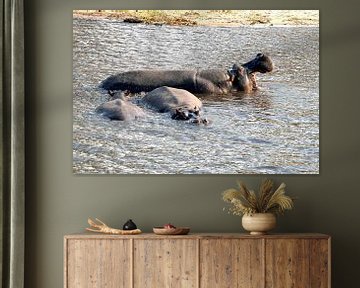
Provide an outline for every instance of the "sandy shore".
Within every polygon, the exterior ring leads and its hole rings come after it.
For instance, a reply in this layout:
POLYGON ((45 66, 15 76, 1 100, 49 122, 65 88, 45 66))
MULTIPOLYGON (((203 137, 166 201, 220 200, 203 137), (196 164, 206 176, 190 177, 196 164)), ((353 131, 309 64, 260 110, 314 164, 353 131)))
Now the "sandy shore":
POLYGON ((263 25, 267 26, 274 25, 319 26, 319 10, 74 10, 73 14, 74 18, 94 18, 117 19, 132 22, 140 22, 150 24, 184 25, 193 26, 191 25, 208 26, 226 26, 263 25))

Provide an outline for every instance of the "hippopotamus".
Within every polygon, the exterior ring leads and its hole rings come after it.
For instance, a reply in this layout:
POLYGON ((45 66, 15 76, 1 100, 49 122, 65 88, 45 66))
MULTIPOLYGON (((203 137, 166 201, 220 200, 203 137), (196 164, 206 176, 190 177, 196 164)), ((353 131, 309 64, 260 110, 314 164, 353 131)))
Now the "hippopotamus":
POLYGON ((189 120, 194 123, 201 124, 208 124, 208 120, 200 118, 200 112, 202 108, 202 102, 195 95, 185 90, 171 87, 163 86, 158 88, 157 88, 148 93, 141 99, 141 103, 153 110, 162 113, 169 112, 172 119, 179 120, 189 120))
POLYGON ((129 91, 130 93, 147 92, 162 86, 167 86, 186 90, 192 93, 199 94, 226 94, 235 91, 242 91, 249 92, 257 88, 255 73, 266 73, 273 70, 273 63, 269 56, 259 52, 254 59, 244 64, 240 65, 235 64, 229 70, 215 69, 172 70, 138 70, 125 72, 110 76, 100 84, 100 88, 108 90, 116 90, 129 91))
POLYGON ((139 118, 145 117, 145 113, 142 108, 139 107, 126 100, 124 97, 117 99, 104 103, 98 107, 97 106, 96 112, 112 120, 118 120, 122 121, 135 120, 139 118))

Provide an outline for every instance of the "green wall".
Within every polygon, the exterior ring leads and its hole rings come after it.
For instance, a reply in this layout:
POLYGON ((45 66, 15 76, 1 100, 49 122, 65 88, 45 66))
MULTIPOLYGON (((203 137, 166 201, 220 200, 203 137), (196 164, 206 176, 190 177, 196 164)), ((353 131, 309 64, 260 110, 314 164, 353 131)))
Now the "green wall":
POLYGON ((87 225, 87 216, 98 217, 113 226, 120 226, 130 217, 145 231, 150 231, 152 226, 168 222, 180 225, 190 225, 195 232, 240 232, 240 218, 229 215, 222 210, 224 205, 220 198, 220 192, 235 185, 235 180, 241 178, 252 186, 258 185, 263 176, 205 176, 72 176, 72 9, 106 8, 110 9, 151 8, 277 9, 320 9, 320 64, 320 175, 272 176, 277 183, 284 181, 287 185, 289 194, 298 196, 295 210, 279 220, 278 232, 318 232, 331 234, 333 238, 333 287, 357 287, 359 270, 360 249, 359 209, 360 197, 359 167, 360 161, 359 110, 360 106, 359 93, 354 86, 360 79, 354 65, 359 64, 360 39, 359 34, 360 28, 355 1, 348 1, 340 6, 338 1, 252 1, 154 1, 99 1, 79 0, 69 1, 47 0, 25 1, 26 65, 26 268, 26 287, 41 288, 63 288, 63 235, 82 231, 87 225))

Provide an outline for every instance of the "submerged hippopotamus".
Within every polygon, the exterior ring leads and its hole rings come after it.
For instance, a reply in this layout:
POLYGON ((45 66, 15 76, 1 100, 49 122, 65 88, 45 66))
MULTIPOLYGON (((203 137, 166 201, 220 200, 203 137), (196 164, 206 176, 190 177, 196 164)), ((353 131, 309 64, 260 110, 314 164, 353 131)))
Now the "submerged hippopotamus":
POLYGON ((155 89, 148 93, 141 99, 141 103, 153 110, 162 113, 169 112, 172 119, 179 120, 190 120, 190 122, 200 124, 208 124, 208 120, 200 118, 200 112, 202 108, 202 102, 194 95, 186 90, 163 86, 155 89))
POLYGON ((97 106, 96 112, 112 120, 119 120, 123 121, 134 120, 144 117, 145 115, 144 110, 139 107, 126 100, 125 98, 120 98, 104 103, 98 107, 97 106))
POLYGON ((255 74, 256 72, 265 73, 273 70, 273 64, 271 59, 266 54, 258 53, 254 59, 240 66, 235 64, 230 70, 215 69, 193 70, 142 70, 125 72, 110 76, 101 83, 100 87, 107 90, 126 90, 132 93, 145 92, 150 91, 161 86, 166 86, 188 90, 189 92, 201 94, 226 94, 235 91, 243 91, 248 92, 257 89, 255 74))

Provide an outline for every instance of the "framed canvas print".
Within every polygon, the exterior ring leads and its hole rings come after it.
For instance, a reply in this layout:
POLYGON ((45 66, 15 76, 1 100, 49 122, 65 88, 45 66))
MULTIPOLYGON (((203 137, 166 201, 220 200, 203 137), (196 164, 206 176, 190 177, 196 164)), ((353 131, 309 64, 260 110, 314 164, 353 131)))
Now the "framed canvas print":
POLYGON ((73 173, 78 174, 319 174, 319 11, 314 10, 73 10, 73 173))

